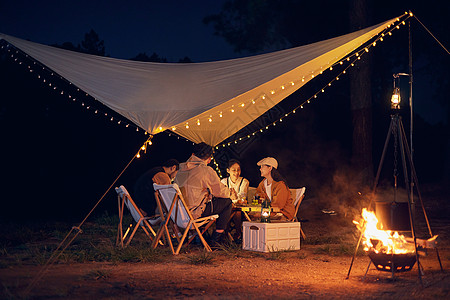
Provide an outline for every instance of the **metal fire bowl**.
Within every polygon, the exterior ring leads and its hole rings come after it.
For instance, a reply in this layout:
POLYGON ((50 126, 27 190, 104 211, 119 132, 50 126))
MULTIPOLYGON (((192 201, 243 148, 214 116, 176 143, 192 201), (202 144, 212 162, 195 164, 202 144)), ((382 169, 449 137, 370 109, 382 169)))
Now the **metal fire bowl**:
POLYGON ((394 254, 376 253, 373 251, 369 251, 369 256, 372 262, 379 271, 393 272, 403 272, 410 271, 416 262, 416 258, 415 253, 401 254, 394 254))

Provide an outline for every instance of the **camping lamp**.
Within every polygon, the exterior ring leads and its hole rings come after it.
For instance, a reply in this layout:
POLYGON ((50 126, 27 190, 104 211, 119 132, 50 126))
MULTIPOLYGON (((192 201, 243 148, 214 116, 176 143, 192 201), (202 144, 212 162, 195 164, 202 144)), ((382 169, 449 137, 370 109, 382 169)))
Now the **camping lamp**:
POLYGON ((400 95, 400 90, 397 86, 395 89, 394 87, 394 91, 391 98, 391 109, 400 109, 401 96, 400 95))

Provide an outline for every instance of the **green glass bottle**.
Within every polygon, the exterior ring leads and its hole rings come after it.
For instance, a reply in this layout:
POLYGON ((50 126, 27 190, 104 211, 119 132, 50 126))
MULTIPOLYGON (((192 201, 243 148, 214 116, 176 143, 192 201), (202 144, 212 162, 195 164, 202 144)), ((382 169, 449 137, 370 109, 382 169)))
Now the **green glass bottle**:
POLYGON ((270 202, 268 199, 264 199, 261 205, 261 223, 270 223, 270 215, 271 211, 270 202))

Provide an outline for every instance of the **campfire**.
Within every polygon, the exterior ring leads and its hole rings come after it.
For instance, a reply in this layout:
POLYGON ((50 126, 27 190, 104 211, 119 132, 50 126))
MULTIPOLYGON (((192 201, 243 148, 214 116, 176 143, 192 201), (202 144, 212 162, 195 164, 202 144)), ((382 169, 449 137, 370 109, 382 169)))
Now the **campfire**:
POLYGON ((369 253, 370 258, 378 270, 396 272, 409 271, 414 265, 416 261, 414 242, 400 234, 396 231, 394 232, 390 230, 383 230, 381 223, 380 225, 375 214, 364 208, 362 212, 363 221, 353 221, 362 233, 362 242, 365 251, 369 253))
POLYGON ((362 212, 363 222, 353 221, 354 224, 356 224, 358 229, 363 233, 362 240, 365 251, 371 251, 375 253, 394 254, 401 254, 414 253, 415 249, 414 244, 409 242, 405 236, 400 234, 396 231, 394 232, 390 230, 383 230, 381 223, 380 225, 375 214, 364 208, 362 212))

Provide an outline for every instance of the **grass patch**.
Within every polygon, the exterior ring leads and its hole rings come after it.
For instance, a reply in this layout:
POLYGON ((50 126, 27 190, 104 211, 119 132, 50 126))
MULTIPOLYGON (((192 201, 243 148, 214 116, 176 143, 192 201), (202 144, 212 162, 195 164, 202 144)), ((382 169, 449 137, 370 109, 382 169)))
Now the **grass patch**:
POLYGON ((198 254, 193 254, 188 256, 188 262, 191 264, 195 265, 199 265, 212 264, 214 260, 214 256, 211 252, 203 251, 198 254))
POLYGON ((93 270, 84 275, 83 278, 86 280, 94 280, 105 279, 110 278, 111 272, 110 270, 98 269, 100 270, 93 270))
POLYGON ((238 257, 242 255, 242 245, 240 245, 233 243, 223 243, 225 244, 220 244, 217 246, 218 250, 219 250, 223 251, 226 256, 231 257, 238 257))

